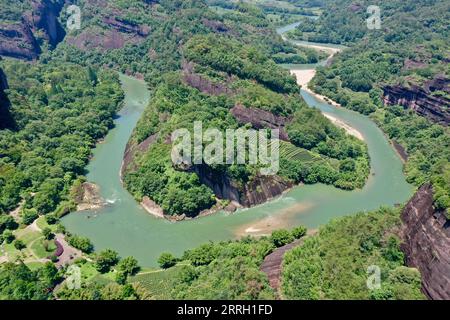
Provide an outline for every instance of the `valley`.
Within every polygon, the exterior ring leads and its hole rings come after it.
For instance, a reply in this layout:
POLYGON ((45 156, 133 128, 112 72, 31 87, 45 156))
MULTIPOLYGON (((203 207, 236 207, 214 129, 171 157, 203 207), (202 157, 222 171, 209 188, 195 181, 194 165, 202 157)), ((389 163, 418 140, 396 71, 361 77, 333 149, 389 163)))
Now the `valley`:
POLYGON ((442 0, 418 4, 411 0, 389 4, 378 3, 382 8, 384 29, 368 31, 365 24, 365 1, 356 4, 349 0, 228 1, 216 0, 111 0, 87 0, 80 3, 83 20, 79 31, 67 28, 69 0, 28 0, 19 5, 10 0, 0 1, 0 299, 79 300, 215 299, 372 300, 449 299, 450 289, 447 275, 450 195, 448 109, 448 62, 450 58, 446 22, 448 3, 442 0), (183 129, 190 133, 198 124, 217 131, 279 129, 277 169, 274 175, 264 175, 260 164, 251 161, 237 164, 198 162, 173 163, 174 130, 183 129), (368 272, 381 269, 380 288, 369 288, 368 272), (80 287, 72 289, 73 272, 80 277, 80 287))

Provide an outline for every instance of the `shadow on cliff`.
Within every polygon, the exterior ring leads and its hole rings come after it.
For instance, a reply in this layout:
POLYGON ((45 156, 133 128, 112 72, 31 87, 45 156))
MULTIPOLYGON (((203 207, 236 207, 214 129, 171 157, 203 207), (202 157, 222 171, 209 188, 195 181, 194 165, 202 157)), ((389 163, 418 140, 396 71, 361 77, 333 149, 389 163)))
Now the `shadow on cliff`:
POLYGON ((10 113, 10 108, 11 104, 4 90, 8 89, 8 85, 6 76, 1 68, 0 71, 0 130, 7 129, 15 130, 16 126, 15 122, 10 113))

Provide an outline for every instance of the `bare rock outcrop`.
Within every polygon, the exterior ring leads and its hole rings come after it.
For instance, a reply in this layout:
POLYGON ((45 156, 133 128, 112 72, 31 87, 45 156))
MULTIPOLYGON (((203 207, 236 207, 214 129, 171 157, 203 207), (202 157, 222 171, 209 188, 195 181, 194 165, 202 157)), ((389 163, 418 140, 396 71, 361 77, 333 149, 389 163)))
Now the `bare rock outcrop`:
POLYGON ((292 183, 288 182, 277 176, 258 176, 243 186, 241 186, 227 176, 226 173, 216 171, 204 164, 200 165, 192 166, 192 170, 198 175, 201 182, 211 188, 217 197, 221 199, 226 199, 238 203, 244 207, 250 207, 264 203, 280 195, 284 192, 292 187, 292 183))
POLYGON ((204 93, 211 95, 220 95, 224 94, 229 95, 236 93, 231 89, 228 86, 232 81, 231 75, 226 83, 221 83, 219 82, 215 83, 206 77, 199 74, 195 73, 194 68, 195 64, 192 62, 182 61, 183 77, 183 81, 188 85, 204 93))
POLYGON ((0 55, 12 57, 27 60, 36 60, 41 53, 41 49, 36 36, 39 30, 39 36, 48 41, 49 44, 54 47, 64 38, 65 32, 57 19, 66 0, 48 1, 50 0, 30 0, 31 10, 24 12, 21 18, 17 21, 0 23, 0 55))
POLYGON ((425 83, 423 87, 412 85, 409 87, 398 85, 389 85, 384 87, 384 103, 387 105, 399 105, 412 110, 434 122, 449 126, 450 122, 450 99, 443 96, 432 95, 434 91, 442 91, 450 93, 450 79, 448 79, 443 76, 437 76, 436 78, 425 83))
POLYGON ((96 185, 92 183, 84 182, 76 192, 75 201, 77 205, 77 211, 96 210, 100 209, 106 205, 106 203, 100 194, 100 188, 96 185))
POLYGON ((405 207, 402 213, 402 219, 404 223, 404 243, 402 247, 407 259, 408 266, 416 268, 420 270, 422 277, 422 287, 423 291, 430 299, 443 300, 450 300, 450 220, 447 219, 443 212, 436 211, 433 206, 433 187, 429 184, 424 184, 418 191, 405 207))
POLYGON ((271 112, 256 108, 247 108, 239 104, 231 109, 231 113, 240 124, 245 124, 250 123, 252 127, 258 130, 261 129, 280 129, 280 139, 285 141, 289 141, 288 135, 285 129, 285 125, 291 120, 289 118, 275 115, 271 112))
MULTIPOLYGON (((143 42, 149 35, 152 29, 146 24, 140 24, 127 20, 123 12, 116 8, 110 7, 110 11, 104 10, 111 13, 100 16, 98 25, 94 27, 89 27, 76 34, 67 36, 67 43, 72 45, 83 51, 95 50, 104 51, 123 48, 126 44, 137 44, 143 42)), ((108 2, 97 0, 88 0, 86 6, 86 10, 100 6, 106 8, 108 7, 108 2)), ((141 5, 146 6, 150 6, 157 2, 153 1, 146 1, 141 5)))

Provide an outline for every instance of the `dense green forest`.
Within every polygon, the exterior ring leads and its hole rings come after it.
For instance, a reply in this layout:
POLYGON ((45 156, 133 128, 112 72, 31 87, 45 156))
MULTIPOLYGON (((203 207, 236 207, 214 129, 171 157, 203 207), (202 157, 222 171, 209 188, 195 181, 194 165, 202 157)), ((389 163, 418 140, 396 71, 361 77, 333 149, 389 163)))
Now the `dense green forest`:
MULTIPOLYGON (((239 44, 236 40, 215 36, 196 36, 189 40, 183 49, 183 57, 188 61, 184 67, 184 78, 178 73, 169 74, 154 91, 151 104, 136 127, 132 140, 137 145, 153 135, 158 134, 157 143, 141 154, 128 171, 124 179, 126 187, 139 199, 146 195, 159 204, 168 215, 181 215, 194 216, 204 209, 211 207, 215 202, 212 191, 199 184, 199 180, 194 174, 175 170, 170 162, 170 148, 165 141, 175 129, 186 128, 192 131, 194 121, 202 121, 204 129, 215 128, 222 130, 241 127, 236 118, 231 115, 230 109, 236 105, 243 105, 251 110, 255 108, 262 109, 276 115, 292 117, 286 127, 291 143, 283 143, 281 149, 281 165, 280 176, 295 183, 303 182, 312 184, 319 182, 331 184, 344 189, 362 188, 369 173, 369 161, 366 146, 355 138, 346 135, 342 129, 338 129, 317 110, 307 107, 298 93, 298 88, 293 77, 289 76, 288 72, 278 66, 268 57, 252 46, 239 44), (190 86, 193 77, 201 77, 206 84, 197 89, 190 86), (222 88, 223 93, 213 94, 205 90, 211 83, 222 88)), ((218 176, 225 173, 241 190, 249 183, 258 178, 258 165, 216 165, 211 168, 218 176)))
MULTIPOLYGON (((425 119, 421 119, 412 112, 383 105, 382 96, 385 85, 392 85, 402 88, 427 85, 437 78, 450 79, 450 70, 448 62, 450 49, 447 25, 450 9, 448 1, 433 1, 420 4, 416 1, 394 1, 369 3, 380 5, 382 13, 382 30, 367 30, 365 23, 366 14, 363 5, 354 7, 355 14, 350 16, 344 8, 349 8, 351 1, 344 1, 329 2, 324 10, 324 14, 318 21, 305 21, 300 25, 299 29, 311 28, 309 40, 343 43, 354 43, 352 47, 336 56, 329 67, 319 68, 316 76, 310 85, 315 92, 322 94, 348 108, 374 117, 388 135, 402 144, 410 156, 406 168, 408 180, 418 186, 431 179, 435 188, 436 207, 443 209, 450 207, 450 180, 446 174, 450 161, 450 135, 448 128, 433 124, 425 119), (351 34, 354 38, 344 38, 351 34)), ((450 98, 447 90, 431 90, 430 96, 450 98)), ((443 103, 442 108, 447 108, 443 103)))
POLYGON ((69 191, 74 180, 84 174, 84 168, 89 158, 92 148, 98 140, 102 138, 113 125, 112 118, 120 106, 123 96, 117 75, 111 72, 97 70, 66 63, 34 64, 4 60, 1 66, 8 78, 9 87, 7 94, 11 106, 9 111, 14 121, 10 129, 0 131, 0 159, 1 163, 0 180, 0 213, 4 214, 16 208, 21 200, 25 200, 23 208, 34 210, 39 214, 48 214, 56 211, 59 215, 75 205, 69 201, 69 191))
MULTIPOLYGON (((203 210, 228 204, 226 199, 218 199, 211 188, 202 183, 194 168, 176 167, 171 162, 170 133, 179 128, 192 129, 194 121, 202 121, 204 128, 232 129, 258 127, 251 123, 241 123, 231 110, 238 105, 251 114, 262 111, 285 120, 286 141, 280 143, 280 169, 277 177, 290 184, 328 184, 346 190, 363 188, 371 170, 366 144, 335 126, 317 110, 308 107, 300 95, 295 79, 277 64, 315 63, 324 59, 324 54, 315 50, 293 46, 276 34, 273 26, 301 20, 298 29, 290 34, 291 38, 345 44, 352 47, 334 57, 331 65, 319 68, 310 88, 348 108, 371 116, 389 137, 404 146, 408 154, 405 170, 408 181, 418 186, 428 181, 433 182, 436 209, 450 211, 450 131, 402 107, 383 106, 382 94, 385 84, 401 86, 423 85, 439 76, 449 78, 448 1, 373 1, 383 12, 382 30, 367 30, 366 23, 368 2, 313 0, 263 1, 181 0, 112 0, 99 6, 97 1, 78 1, 83 11, 82 29, 70 32, 54 50, 44 44, 39 60, 28 63, 10 59, 0 60, 0 68, 6 75, 9 88, 5 90, 9 123, 0 132, 0 249, 13 261, 0 264, 0 299, 35 300, 53 299, 120 300, 158 299, 273 299, 277 297, 260 267, 265 257, 277 248, 304 237, 307 229, 277 230, 269 236, 206 244, 187 251, 179 258, 165 252, 159 259, 160 270, 142 268, 134 257, 121 257, 113 250, 95 251, 90 239, 67 232, 57 219, 76 209, 75 195, 82 184, 92 149, 110 130, 124 97, 117 71, 145 78, 151 90, 151 101, 130 138, 129 149, 138 148, 125 170, 124 185, 138 201, 147 196, 161 206, 167 215, 195 217, 203 210), (75 290, 68 287, 66 267, 56 268, 57 235, 63 235, 70 246, 80 251, 81 257, 72 261, 82 272, 82 287, 75 290), (33 222, 40 231, 31 230, 33 222), (309 17, 320 15, 316 21, 309 17)), ((400 209, 382 209, 330 222, 284 257, 281 293, 289 299, 422 299, 420 272, 405 266, 405 257, 400 248, 400 209), (366 287, 367 269, 371 264, 381 267, 381 289, 371 291, 366 287)), ((228 178, 240 192, 258 179, 260 166, 253 165, 213 165, 208 167, 214 175, 228 178)), ((0 23, 17 23, 31 3, 5 0, 0 2, 0 23)), ((435 91, 432 95, 448 97, 448 91, 435 91)), ((60 19, 63 25, 67 18, 63 11, 60 19)))
POLYGON ((450 131, 445 127, 435 124, 411 111, 406 111, 401 107, 390 107, 377 110, 372 116, 378 125, 388 134, 390 138, 398 142, 405 147, 408 153, 408 160, 406 164, 405 171, 408 181, 413 184, 419 186, 429 181, 433 183, 435 202, 434 204, 436 209, 445 211, 450 219, 450 131))
POLYGON ((283 292, 288 299, 296 299, 309 300, 314 299, 355 300, 380 299, 407 300, 422 299, 420 273, 415 269, 404 267, 404 255, 400 249, 400 242, 398 231, 401 223, 398 210, 388 209, 380 209, 379 211, 343 218, 332 222, 321 228, 319 234, 307 239, 303 245, 287 253, 284 259, 283 274, 283 292), (380 268, 381 274, 381 288, 370 291, 367 286, 369 266, 376 266, 380 268))

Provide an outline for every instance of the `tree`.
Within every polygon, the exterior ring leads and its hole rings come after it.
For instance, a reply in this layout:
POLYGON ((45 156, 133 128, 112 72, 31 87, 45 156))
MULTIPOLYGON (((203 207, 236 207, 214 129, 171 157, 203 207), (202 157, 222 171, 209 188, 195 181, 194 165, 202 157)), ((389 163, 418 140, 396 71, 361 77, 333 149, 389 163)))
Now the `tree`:
POLYGON ((25 243, 21 240, 18 239, 14 241, 14 247, 18 250, 20 251, 21 250, 25 248, 26 248, 26 247, 25 243))
POLYGON ((296 239, 299 239, 303 237, 307 234, 307 228, 303 226, 300 226, 295 228, 291 231, 292 236, 296 239))
POLYGON ((39 270, 35 272, 30 270, 24 263, 20 262, 19 264, 11 263, 6 263, 0 266, 0 296, 2 299, 21 300, 44 300, 51 297, 51 290, 52 286, 49 285, 45 278, 40 276, 40 272, 39 270))
POLYGON ((0 233, 1 233, 6 229, 13 230, 17 228, 18 226, 13 217, 9 215, 0 215, 0 233))
POLYGON ((137 273, 140 269, 138 262, 134 257, 128 257, 121 260, 118 265, 118 269, 123 272, 127 275, 133 275, 137 273))
POLYGON ((276 247, 281 247, 290 243, 294 241, 294 238, 290 232, 286 230, 277 230, 273 232, 271 236, 271 239, 273 243, 276 247))
POLYGON ((45 219, 48 224, 52 225, 57 223, 58 219, 55 215, 51 214, 49 214, 45 216, 45 219))
POLYGON ((127 274, 125 272, 121 271, 120 271, 116 273, 115 280, 118 284, 123 285, 127 282, 127 274))
POLYGON ((176 265, 177 261, 176 257, 174 256, 170 253, 162 253, 159 258, 158 261, 158 263, 162 269, 167 269, 176 265))
POLYGON ((69 241, 68 241, 70 245, 84 252, 85 253, 89 253, 93 251, 94 247, 90 240, 88 238, 75 235, 73 235, 69 237, 69 241))
POLYGON ((7 230, 3 232, 3 238, 6 243, 11 243, 13 242, 15 238, 14 234, 9 230, 7 230))
POLYGON ((112 250, 108 249, 106 249, 97 254, 95 260, 95 266, 98 271, 102 273, 104 273, 109 272, 110 268, 117 264, 119 262, 119 258, 118 253, 112 250))
POLYGON ((24 209, 22 213, 22 221, 25 225, 29 225, 33 223, 39 216, 36 210, 34 209, 24 209))
POLYGON ((46 227, 42 230, 42 233, 46 240, 50 240, 54 238, 54 234, 52 232, 50 228, 46 227))

